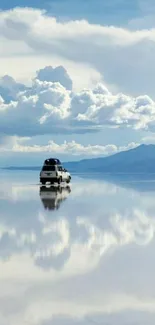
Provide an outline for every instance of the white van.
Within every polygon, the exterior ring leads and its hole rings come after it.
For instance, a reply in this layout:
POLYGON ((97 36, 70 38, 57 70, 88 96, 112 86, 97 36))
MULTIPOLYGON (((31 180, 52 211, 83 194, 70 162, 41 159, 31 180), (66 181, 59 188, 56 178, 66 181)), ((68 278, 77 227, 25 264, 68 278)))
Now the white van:
POLYGON ((42 184, 46 184, 46 182, 50 182, 51 184, 56 183, 60 184, 63 182, 70 183, 71 179, 71 175, 70 174, 61 164, 60 160, 54 158, 50 158, 50 159, 45 160, 41 171, 40 174, 40 181, 42 184))

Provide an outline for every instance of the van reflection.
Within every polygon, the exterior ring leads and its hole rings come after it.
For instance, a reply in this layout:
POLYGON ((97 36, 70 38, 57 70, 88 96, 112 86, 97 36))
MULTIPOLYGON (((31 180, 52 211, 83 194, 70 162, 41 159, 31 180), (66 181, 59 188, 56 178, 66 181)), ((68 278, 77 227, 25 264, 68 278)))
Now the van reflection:
POLYGON ((71 190, 70 186, 63 187, 59 186, 41 186, 40 189, 40 197, 41 199, 45 210, 58 210, 62 202, 67 199, 67 198, 71 192, 71 190))

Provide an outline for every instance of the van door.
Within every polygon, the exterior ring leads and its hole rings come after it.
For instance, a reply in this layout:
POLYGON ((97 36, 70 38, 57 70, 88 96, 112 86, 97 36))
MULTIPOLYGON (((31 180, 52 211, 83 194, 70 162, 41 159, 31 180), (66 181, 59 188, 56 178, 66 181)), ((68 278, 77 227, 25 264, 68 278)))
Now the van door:
POLYGON ((66 169, 63 168, 63 173, 64 179, 66 182, 67 178, 67 174, 66 169))
POLYGON ((60 166, 58 166, 59 175, 62 179, 63 181, 64 179, 63 168, 60 166))
POLYGON ((43 166, 42 171, 42 177, 48 179, 49 179, 50 182, 50 179, 56 178, 56 170, 55 166, 43 166))

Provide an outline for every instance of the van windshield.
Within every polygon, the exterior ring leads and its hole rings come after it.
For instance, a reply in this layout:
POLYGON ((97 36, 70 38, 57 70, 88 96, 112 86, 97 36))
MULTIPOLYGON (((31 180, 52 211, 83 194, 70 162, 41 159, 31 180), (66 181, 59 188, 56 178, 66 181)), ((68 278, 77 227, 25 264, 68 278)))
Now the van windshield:
POLYGON ((42 171, 55 171, 55 166, 43 166, 42 171))

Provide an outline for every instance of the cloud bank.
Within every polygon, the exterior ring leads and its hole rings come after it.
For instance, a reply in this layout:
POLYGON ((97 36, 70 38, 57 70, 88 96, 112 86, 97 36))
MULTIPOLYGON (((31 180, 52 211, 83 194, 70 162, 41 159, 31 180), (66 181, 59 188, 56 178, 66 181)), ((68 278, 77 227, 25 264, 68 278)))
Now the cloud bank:
POLYGON ((101 83, 97 84, 93 89, 84 89, 79 92, 72 91, 72 82, 66 70, 62 67, 46 67, 37 72, 36 78, 32 82, 31 88, 15 82, 11 77, 7 76, 0 79, 0 131, 6 135, 31 136, 46 134, 53 134, 97 132, 105 127, 124 127, 141 130, 150 130, 154 131, 155 127, 155 102, 147 95, 136 97, 128 96, 122 93, 113 94, 101 83))
POLYGON ((104 146, 100 145, 85 145, 75 142, 77 141, 72 141, 70 142, 64 141, 64 143, 60 144, 55 143, 53 140, 49 141, 47 145, 35 145, 27 144, 28 141, 29 143, 30 138, 19 138, 15 136, 15 137, 3 137, 0 143, 0 153, 12 152, 21 153, 48 153, 64 155, 65 153, 70 154, 76 156, 82 155, 87 156, 91 155, 92 156, 96 156, 101 155, 106 156, 108 155, 117 153, 121 151, 125 151, 136 147, 140 144, 136 143, 130 143, 126 146, 117 146, 113 144, 109 144, 104 146))

